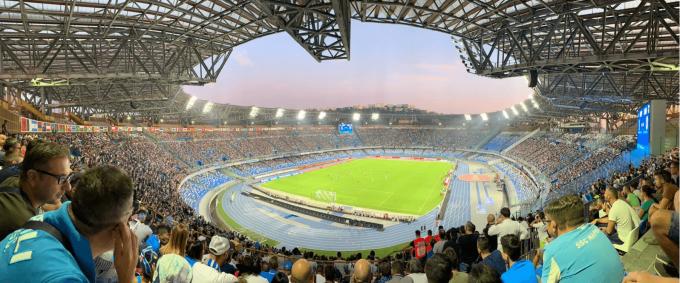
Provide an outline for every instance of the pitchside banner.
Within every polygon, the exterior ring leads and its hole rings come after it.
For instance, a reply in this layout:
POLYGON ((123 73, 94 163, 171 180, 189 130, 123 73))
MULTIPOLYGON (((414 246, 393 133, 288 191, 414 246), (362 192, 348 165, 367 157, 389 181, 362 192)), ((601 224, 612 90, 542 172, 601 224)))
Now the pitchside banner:
MULTIPOLYGON (((103 126, 92 126, 76 125, 56 123, 46 122, 31 119, 24 117, 20 117, 20 132, 25 133, 69 133, 92 132, 178 132, 251 132, 270 131, 293 130, 293 128, 274 127, 260 128, 174 128, 148 127, 135 127, 103 126)), ((315 130, 318 128, 311 128, 308 130, 315 130)))

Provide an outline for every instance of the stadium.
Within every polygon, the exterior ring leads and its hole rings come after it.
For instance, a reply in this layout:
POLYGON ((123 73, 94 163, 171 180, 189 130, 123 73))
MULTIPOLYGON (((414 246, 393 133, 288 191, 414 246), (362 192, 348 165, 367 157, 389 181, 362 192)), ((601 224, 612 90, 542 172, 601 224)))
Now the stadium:
POLYGON ((2 0, 0 6, 0 145, 0 282, 223 282, 232 283, 415 282, 678 282, 679 191, 678 184, 680 0, 551 1, 493 0, 422 0, 64 1, 2 0))

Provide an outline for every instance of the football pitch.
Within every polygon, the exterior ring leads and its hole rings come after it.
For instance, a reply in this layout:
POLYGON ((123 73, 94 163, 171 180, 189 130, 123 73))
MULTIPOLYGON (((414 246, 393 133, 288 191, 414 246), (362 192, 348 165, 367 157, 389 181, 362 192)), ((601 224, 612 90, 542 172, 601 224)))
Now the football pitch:
POLYGON ((424 161, 389 159, 375 159, 368 158, 354 160, 308 172, 275 180, 262 184, 263 187, 305 197, 316 200, 323 201, 318 196, 318 192, 335 192, 335 204, 415 215, 423 215, 435 207, 443 198, 441 191, 444 179, 453 166, 451 162, 424 161))

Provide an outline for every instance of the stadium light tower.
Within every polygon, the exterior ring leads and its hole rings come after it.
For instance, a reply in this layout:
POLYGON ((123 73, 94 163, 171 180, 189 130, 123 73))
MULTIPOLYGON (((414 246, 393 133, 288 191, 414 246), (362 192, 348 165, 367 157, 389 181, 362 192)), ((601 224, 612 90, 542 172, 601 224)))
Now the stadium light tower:
POLYGON ((509 116, 506 110, 503 110, 502 113, 505 119, 509 119, 509 116))
POLYGON ((322 111, 320 112, 319 113, 318 118, 319 120, 323 120, 326 116, 326 112, 322 111))
POLYGON ((187 102, 185 109, 185 110, 189 110, 194 104, 197 99, 195 96, 191 96, 187 102))
POLYGON ((488 121, 488 117, 486 113, 481 113, 480 115, 483 121, 488 121))
POLYGON ((275 114, 275 118, 279 118, 283 117, 285 110, 281 108, 278 108, 275 114))
POLYGON ((211 102, 207 102, 204 106, 202 112, 204 114, 205 114, 211 111, 212 107, 213 107, 213 103, 211 102))
POLYGON ((259 114, 259 110, 260 110, 258 107, 252 106, 249 115, 250 118, 255 118, 259 114))
POLYGON ((354 114, 353 112, 352 119, 354 121, 359 121, 361 116, 361 114, 356 112, 354 114))
POLYGON ((512 108, 510 108, 514 115, 517 116, 519 115, 519 113, 514 105, 512 106, 510 107, 512 108))
POLYGON ((465 120, 467 121, 471 121, 472 119, 471 115, 469 114, 464 114, 465 120))
POLYGON ((303 120, 304 119, 306 115, 306 111, 304 110, 300 110, 297 115, 297 119, 299 120, 303 120))
POLYGON ((379 113, 372 113, 371 118, 371 120, 375 121, 379 119, 379 113))

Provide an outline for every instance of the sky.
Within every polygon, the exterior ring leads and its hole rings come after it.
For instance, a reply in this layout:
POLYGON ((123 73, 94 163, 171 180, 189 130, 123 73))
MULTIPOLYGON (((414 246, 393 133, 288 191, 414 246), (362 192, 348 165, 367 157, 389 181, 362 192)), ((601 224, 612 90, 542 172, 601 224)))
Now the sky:
POLYGON ((392 24, 364 23, 353 20, 351 28, 351 60, 317 61, 284 32, 256 39, 235 48, 216 82, 202 86, 184 86, 185 91, 191 95, 213 102, 247 106, 278 107, 293 109, 325 109, 357 105, 376 104, 411 104, 421 109, 447 114, 472 114, 497 111, 527 99, 532 91, 523 77, 503 79, 493 79, 467 73, 448 34, 418 28, 392 24))

